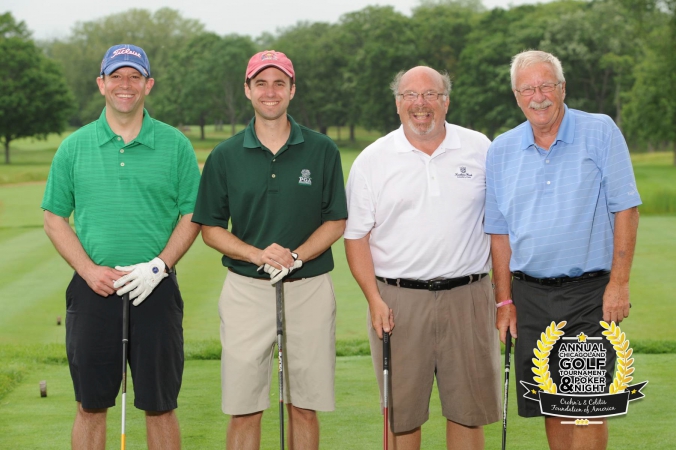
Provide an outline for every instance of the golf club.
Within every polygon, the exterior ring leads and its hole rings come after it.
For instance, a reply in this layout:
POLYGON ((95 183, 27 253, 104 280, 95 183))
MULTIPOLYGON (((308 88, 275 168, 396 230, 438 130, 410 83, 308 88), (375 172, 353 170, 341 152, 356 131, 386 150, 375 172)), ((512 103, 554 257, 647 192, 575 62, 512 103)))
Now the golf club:
POLYGON ((510 366, 510 355, 512 343, 511 334, 509 328, 506 333, 505 348, 505 377, 504 392, 503 415, 502 445, 502 450, 506 450, 507 419, 508 395, 509 380, 510 366))
POLYGON ((276 296, 277 335, 278 355, 278 373, 279 395, 280 440, 280 448, 284 450, 284 411, 283 388, 283 346, 282 342, 283 330, 283 312, 284 294, 283 281, 280 280, 275 284, 276 296))
POLYGON ((122 403, 121 426, 121 450, 125 450, 126 446, 125 428, 126 416, 126 399, 127 377, 127 362, 128 356, 127 352, 128 348, 129 320, 129 293, 122 295, 122 357, 123 361, 122 376, 122 398, 121 403, 122 403))
POLYGON ((383 396, 384 418, 384 429, 383 434, 384 446, 384 450, 388 450, 388 412, 389 380, 390 349, 390 338, 389 334, 383 330, 383 396))

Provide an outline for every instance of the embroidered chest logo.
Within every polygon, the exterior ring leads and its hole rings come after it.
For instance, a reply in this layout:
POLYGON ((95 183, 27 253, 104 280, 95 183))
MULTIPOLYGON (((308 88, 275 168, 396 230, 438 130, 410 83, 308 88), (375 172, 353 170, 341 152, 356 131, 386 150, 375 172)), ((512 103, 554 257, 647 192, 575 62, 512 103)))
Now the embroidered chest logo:
POLYGON ((473 174, 467 172, 467 167, 465 166, 459 166, 455 174, 456 178, 461 179, 471 179, 473 176, 473 174))
POLYGON ((304 169, 301 171, 301 175, 299 178, 299 185, 310 186, 312 185, 311 173, 310 170, 304 169))

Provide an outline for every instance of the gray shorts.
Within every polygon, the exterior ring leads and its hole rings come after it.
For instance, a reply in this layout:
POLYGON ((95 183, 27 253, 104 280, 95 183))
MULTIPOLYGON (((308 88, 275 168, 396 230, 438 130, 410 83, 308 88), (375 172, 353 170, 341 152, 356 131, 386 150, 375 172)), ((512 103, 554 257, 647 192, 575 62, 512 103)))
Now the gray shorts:
MULTIPOLYGON (((219 301, 219 312, 221 320, 220 334, 222 346, 221 369, 222 381, 222 409, 224 413, 234 415, 250 414, 267 409, 270 404, 271 365, 277 337, 275 288, 268 279, 258 279, 242 276, 229 270, 219 301)), ((283 321, 284 401, 300 408, 318 411, 331 411, 335 408, 334 391, 335 356, 335 298, 331 279, 329 273, 284 283, 284 313, 283 321)))
MULTIPOLYGON (((393 311, 395 325, 391 337, 391 363, 390 426, 395 433, 410 431, 425 423, 429 416, 429 402, 436 374, 443 415, 449 420, 467 426, 480 426, 501 420, 501 384, 500 347, 498 333, 495 327, 496 309, 490 278, 485 276, 481 281, 448 290, 434 292, 395 287, 378 281, 380 295, 393 311)), ((368 326, 372 358, 382 397, 382 342, 372 328, 370 314, 368 314, 368 326)))

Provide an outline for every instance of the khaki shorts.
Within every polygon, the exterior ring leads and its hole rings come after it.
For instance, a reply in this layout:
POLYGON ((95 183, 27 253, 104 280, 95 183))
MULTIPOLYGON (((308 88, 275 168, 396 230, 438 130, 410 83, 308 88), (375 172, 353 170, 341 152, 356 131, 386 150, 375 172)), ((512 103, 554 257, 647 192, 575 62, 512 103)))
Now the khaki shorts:
MULTIPOLYGON (((429 402, 436 374, 443 416, 452 421, 467 426, 480 426, 501 420, 501 377, 499 336, 495 326, 496 309, 490 278, 485 276, 481 281, 444 291, 430 291, 401 288, 378 281, 380 295, 393 311, 395 325, 391 337, 391 361, 390 426, 395 433, 410 431, 424 424, 429 416, 429 402)), ((368 314, 368 327, 372 358, 382 397, 382 342, 372 328, 370 314, 368 314)))
MULTIPOLYGON (((220 334, 222 346, 221 368, 222 398, 222 409, 225 414, 238 415, 254 413, 269 408, 270 401, 271 364, 277 340, 275 287, 268 280, 245 277, 229 271, 219 300, 219 312, 221 320, 220 334)), ((335 356, 335 297, 329 273, 318 276, 284 283, 284 386, 285 402, 304 409, 319 411, 331 411, 335 408, 334 391, 335 356)))

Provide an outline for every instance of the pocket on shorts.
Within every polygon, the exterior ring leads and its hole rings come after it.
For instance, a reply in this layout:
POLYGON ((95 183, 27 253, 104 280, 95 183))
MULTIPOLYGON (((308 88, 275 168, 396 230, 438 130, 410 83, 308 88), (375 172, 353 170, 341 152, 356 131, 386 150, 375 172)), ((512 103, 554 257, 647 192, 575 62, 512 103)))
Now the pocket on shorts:
POLYGON ((491 284, 482 280, 469 286, 472 302, 474 326, 474 336, 477 349, 483 354, 487 355, 491 353, 490 348, 495 345, 492 338, 495 334, 495 324, 496 316, 495 305, 491 284))

